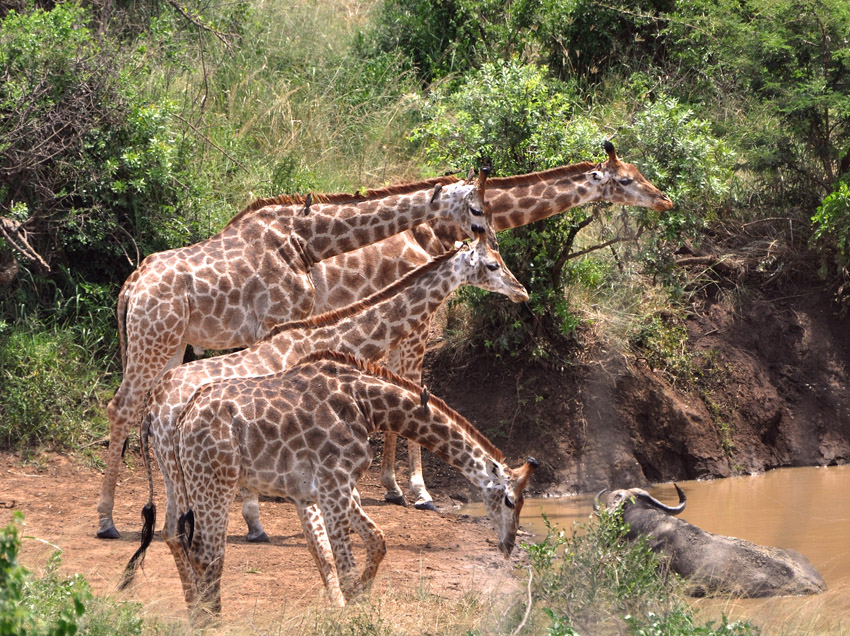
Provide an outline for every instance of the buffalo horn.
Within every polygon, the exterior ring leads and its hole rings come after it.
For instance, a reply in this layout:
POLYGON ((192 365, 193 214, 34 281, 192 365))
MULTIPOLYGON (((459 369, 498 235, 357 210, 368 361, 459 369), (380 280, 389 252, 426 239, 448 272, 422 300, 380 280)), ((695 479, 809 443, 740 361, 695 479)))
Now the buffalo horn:
POLYGON ((601 497, 603 493, 607 492, 609 490, 606 488, 601 490, 597 493, 597 494, 594 499, 593 508, 595 512, 598 512, 600 507, 600 497, 601 497))
POLYGON ((686 496, 683 490, 678 485, 674 483, 674 486, 678 494, 679 500, 679 504, 676 506, 669 506, 661 502, 650 495, 642 492, 635 495, 642 500, 647 502, 659 509, 672 515, 676 515, 680 513, 684 510, 686 502, 686 496))

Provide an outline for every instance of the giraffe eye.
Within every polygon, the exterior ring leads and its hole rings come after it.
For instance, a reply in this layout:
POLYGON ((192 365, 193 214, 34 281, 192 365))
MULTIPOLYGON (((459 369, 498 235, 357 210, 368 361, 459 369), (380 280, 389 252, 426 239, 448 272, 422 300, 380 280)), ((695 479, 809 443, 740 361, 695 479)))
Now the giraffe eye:
POLYGON ((486 266, 488 270, 492 271, 496 271, 499 269, 499 265, 496 263, 488 263, 486 266))
POLYGON ((470 210, 472 215, 477 216, 483 216, 483 211, 474 207, 470 206, 470 210))
POLYGON ((619 183, 624 186, 626 186, 632 183, 633 179, 628 177, 624 177, 626 178, 619 179, 619 183))

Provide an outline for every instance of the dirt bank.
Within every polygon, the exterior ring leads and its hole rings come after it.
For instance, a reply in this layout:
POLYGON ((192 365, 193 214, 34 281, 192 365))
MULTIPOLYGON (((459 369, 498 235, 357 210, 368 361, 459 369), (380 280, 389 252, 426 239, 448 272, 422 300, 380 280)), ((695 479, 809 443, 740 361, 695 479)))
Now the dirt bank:
POLYGON ((847 389, 847 366, 850 359, 850 330, 829 290, 812 275, 795 276, 794 280, 750 276, 746 290, 739 289, 743 267, 714 267, 702 293, 696 295, 687 317, 681 320, 688 332, 688 347, 696 364, 696 383, 687 385, 661 369, 654 369, 633 352, 616 351, 599 340, 583 344, 580 359, 560 370, 544 365, 525 365, 481 355, 459 364, 439 349, 429 355, 426 383, 474 423, 514 459, 529 454, 544 462, 535 475, 533 487, 550 494, 594 491, 605 486, 639 486, 679 479, 700 479, 759 472, 785 466, 842 464, 850 461, 850 394, 847 389))

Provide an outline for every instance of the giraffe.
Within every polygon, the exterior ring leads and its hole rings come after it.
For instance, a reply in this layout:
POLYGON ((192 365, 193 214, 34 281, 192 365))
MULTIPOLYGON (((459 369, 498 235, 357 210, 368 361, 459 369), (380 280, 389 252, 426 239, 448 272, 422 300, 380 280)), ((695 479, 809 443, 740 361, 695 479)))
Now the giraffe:
MULTIPOLYGON (((505 266, 498 252, 491 249, 485 240, 477 240, 470 245, 463 245, 410 272, 388 287, 341 310, 279 325, 268 336, 242 351, 183 364, 166 372, 150 392, 141 417, 152 422, 163 438, 171 434, 178 416, 197 388, 206 383, 229 377, 259 376, 282 371, 304 356, 319 350, 328 349, 344 351, 367 361, 378 361, 413 329, 428 320, 449 294, 462 285, 472 284, 489 291, 503 294, 516 303, 528 301, 528 294, 505 266)), ((248 526, 247 541, 260 542, 269 540, 259 520, 259 509, 256 496, 248 496, 243 501, 243 516, 248 526)))
POLYGON ((165 370, 180 364, 187 343, 199 348, 229 349, 247 346, 266 335, 275 324, 311 315, 315 299, 310 270, 317 262, 390 236, 432 219, 443 218, 460 226, 458 234, 466 238, 484 233, 492 246, 498 245, 484 212, 484 192, 486 177, 483 173, 475 185, 450 176, 359 193, 261 199, 246 207, 215 236, 190 246, 149 255, 124 284, 119 294, 117 312, 123 371, 122 382, 106 409, 111 429, 106 464, 98 506, 98 538, 119 538, 111 516, 124 443, 146 394, 165 370))
MULTIPOLYGON (((573 207, 600 200, 650 208, 658 212, 668 211, 673 205, 669 198, 646 179, 635 165, 620 160, 612 143, 606 140, 602 145, 609 158, 602 163, 582 162, 539 172, 487 180, 487 207, 493 229, 497 231, 518 227, 547 218, 573 207)), ((385 240, 321 262, 312 268, 312 277, 316 290, 316 309, 321 312, 344 304, 354 298, 365 296, 413 268, 446 251, 460 238, 456 230, 439 221, 432 221, 385 240)), ((422 364, 430 325, 424 324, 412 333, 388 355, 385 365, 415 382, 421 382, 422 364)), ((394 474, 396 438, 390 434, 385 440, 382 462, 382 483, 386 489, 385 500, 403 505, 407 502, 394 474)), ((410 488, 417 508, 433 510, 432 496, 427 492, 422 473, 421 455, 417 446, 408 444, 410 468, 410 488)))
POLYGON ((425 446, 479 487, 485 507, 498 535, 498 548, 507 558, 514 547, 525 488, 538 462, 530 458, 516 470, 506 466, 503 454, 463 417, 421 387, 377 365, 365 363, 348 354, 324 351, 312 354, 282 373, 244 378, 229 378, 200 386, 179 418, 175 441, 163 440, 156 426, 143 425, 142 435, 150 492, 140 548, 127 565, 124 583, 128 585, 149 544, 155 519, 148 444, 153 450, 165 478, 168 502, 162 534, 176 561, 190 613, 195 617, 220 614, 220 590, 229 508, 241 487, 270 496, 285 497, 294 502, 302 517, 320 514, 323 524, 304 524, 306 532, 315 532, 309 545, 322 547, 312 553, 332 603, 341 606, 370 586, 387 549, 383 534, 364 512, 355 495, 355 485, 372 463, 368 436, 378 431, 393 432, 425 446), (362 574, 358 576, 348 534, 352 529, 365 538, 367 555, 362 574))

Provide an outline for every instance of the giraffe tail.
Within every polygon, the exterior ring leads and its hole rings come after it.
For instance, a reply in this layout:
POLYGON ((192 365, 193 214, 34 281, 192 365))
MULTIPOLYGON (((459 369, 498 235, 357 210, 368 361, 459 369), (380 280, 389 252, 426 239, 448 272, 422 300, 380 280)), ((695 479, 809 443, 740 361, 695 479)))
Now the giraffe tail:
POLYGON ((125 569, 119 587, 120 591, 127 588, 132 582, 136 572, 143 562, 146 551, 152 541, 156 517, 156 508, 154 503, 153 478, 150 464, 149 443, 149 419, 145 418, 142 423, 140 439, 143 460, 147 474, 149 486, 149 500, 142 510, 143 523, 140 546, 130 559, 125 569))
POLYGON ((187 512, 181 515, 178 520, 178 533, 180 536, 183 547, 187 554, 192 545, 194 534, 194 527, 195 523, 193 510, 189 509, 187 512))

